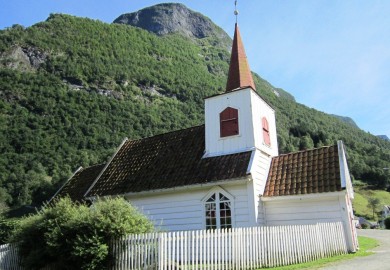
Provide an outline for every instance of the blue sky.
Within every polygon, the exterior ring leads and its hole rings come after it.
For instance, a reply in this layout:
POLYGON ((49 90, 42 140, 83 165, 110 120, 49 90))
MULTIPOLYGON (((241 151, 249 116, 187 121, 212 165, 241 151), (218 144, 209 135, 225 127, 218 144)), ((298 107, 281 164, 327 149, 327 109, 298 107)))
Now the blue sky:
MULTIPOLYGON (((294 95, 298 102, 324 112, 351 117, 364 130, 376 135, 383 134, 390 135, 390 1, 384 0, 258 0, 248 1, 238 0, 239 24, 251 69, 276 87, 280 87, 294 95)), ((45 20, 52 13, 63 13, 96 19, 110 23, 119 15, 162 2, 150 0, 80 0, 0 0, 0 30, 17 23, 26 26, 45 20)), ((232 36, 234 28, 234 0, 186 0, 178 1, 207 16, 232 36)))

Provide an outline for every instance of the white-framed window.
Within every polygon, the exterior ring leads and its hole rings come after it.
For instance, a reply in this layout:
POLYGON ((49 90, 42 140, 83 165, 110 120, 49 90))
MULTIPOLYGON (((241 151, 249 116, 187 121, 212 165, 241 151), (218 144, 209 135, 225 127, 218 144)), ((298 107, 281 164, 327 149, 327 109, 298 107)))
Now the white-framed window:
POLYGON ((232 228, 232 199, 227 196, 227 195, 220 191, 215 191, 207 196, 204 201, 205 221, 206 229, 215 229, 232 228))

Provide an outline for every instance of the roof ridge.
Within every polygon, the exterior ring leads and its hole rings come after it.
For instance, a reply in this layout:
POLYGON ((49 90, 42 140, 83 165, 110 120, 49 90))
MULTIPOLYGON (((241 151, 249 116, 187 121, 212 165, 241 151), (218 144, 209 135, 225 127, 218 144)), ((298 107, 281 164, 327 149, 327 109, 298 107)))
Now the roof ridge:
POLYGON ((103 162, 101 163, 100 163, 88 166, 89 167, 82 167, 81 171, 91 168, 104 165, 105 164, 107 164, 103 162))
POLYGON ((323 146, 319 147, 310 149, 295 151, 297 152, 293 152, 281 154, 277 156, 273 157, 275 158, 283 156, 291 155, 296 154, 307 152, 309 152, 321 149, 335 147, 337 148, 337 144, 333 144, 335 145, 323 146))
POLYGON ((201 124, 201 125, 194 126, 182 129, 171 131, 154 135, 150 136, 151 137, 146 137, 138 139, 129 139, 128 142, 134 142, 141 141, 158 137, 163 136, 170 134, 179 132, 195 128, 199 128, 203 126, 205 126, 205 124, 201 124))

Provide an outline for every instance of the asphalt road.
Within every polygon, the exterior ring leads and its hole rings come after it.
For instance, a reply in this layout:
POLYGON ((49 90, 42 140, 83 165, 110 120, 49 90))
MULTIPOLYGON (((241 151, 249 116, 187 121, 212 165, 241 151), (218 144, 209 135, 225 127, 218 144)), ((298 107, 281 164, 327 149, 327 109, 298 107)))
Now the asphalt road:
POLYGON ((375 254, 368 256, 364 257, 360 257, 349 260, 334 263, 319 269, 326 270, 390 270, 390 230, 358 230, 358 235, 373 238, 378 240, 381 245, 372 250, 375 254))

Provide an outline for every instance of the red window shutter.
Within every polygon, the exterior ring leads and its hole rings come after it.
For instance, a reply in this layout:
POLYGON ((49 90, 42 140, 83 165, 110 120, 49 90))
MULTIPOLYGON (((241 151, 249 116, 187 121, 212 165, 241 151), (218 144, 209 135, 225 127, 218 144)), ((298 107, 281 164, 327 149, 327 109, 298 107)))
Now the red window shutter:
POLYGON ((239 134, 238 115, 238 110, 230 107, 227 107, 225 110, 220 113, 220 137, 225 137, 229 136, 238 135, 239 134))
POLYGON ((269 125, 267 120, 264 116, 262 119, 263 135, 263 139, 265 144, 269 146, 271 145, 270 135, 269 130, 269 125))

